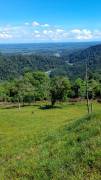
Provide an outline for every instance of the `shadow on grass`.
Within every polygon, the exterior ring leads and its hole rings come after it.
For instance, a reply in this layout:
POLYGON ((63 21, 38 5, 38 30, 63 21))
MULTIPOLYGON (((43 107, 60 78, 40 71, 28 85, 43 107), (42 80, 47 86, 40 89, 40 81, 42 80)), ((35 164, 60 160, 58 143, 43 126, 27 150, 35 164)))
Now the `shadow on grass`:
POLYGON ((2 106, 1 109, 17 109, 19 107, 16 105, 17 106, 13 105, 11 106, 2 106))
POLYGON ((60 106, 54 106, 50 105, 46 105, 44 106, 40 106, 39 109, 43 110, 56 109, 62 109, 62 107, 60 106))

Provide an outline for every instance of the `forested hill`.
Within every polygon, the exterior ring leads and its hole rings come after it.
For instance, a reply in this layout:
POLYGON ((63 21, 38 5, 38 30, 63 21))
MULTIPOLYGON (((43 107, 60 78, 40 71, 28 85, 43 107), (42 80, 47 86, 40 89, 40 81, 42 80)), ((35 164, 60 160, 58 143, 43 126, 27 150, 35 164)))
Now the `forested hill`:
POLYGON ((47 71, 53 69, 58 68, 65 65, 65 62, 60 58, 53 56, 52 57, 50 56, 31 55, 18 55, 4 56, 0 55, 0 79, 2 80, 11 79, 15 77, 17 77, 24 74, 27 71, 38 71, 36 70, 47 71))
POLYGON ((50 71, 52 76, 59 75, 67 75, 71 78, 84 77, 85 71, 85 62, 88 62, 89 70, 92 73, 97 74, 101 74, 101 45, 97 45, 85 49, 83 50, 79 50, 76 52, 72 53, 69 55, 63 54, 59 57, 55 56, 51 55, 53 56, 48 55, 48 53, 47 51, 47 55, 34 55, 36 54, 28 55, 20 55, 16 54, 10 55, 0 55, 0 79, 3 80, 10 79, 21 76, 22 75, 27 71, 34 71, 38 70, 45 71, 50 71))
POLYGON ((72 63, 82 63, 89 62, 87 63, 95 66, 97 66, 98 64, 98 68, 100 64, 100 69, 101 67, 101 45, 95 45, 97 46, 92 46, 84 50, 76 52, 77 53, 72 53, 69 57, 69 62, 72 63))
POLYGON ((79 51, 71 54, 69 56, 69 63, 73 64, 73 67, 72 67, 74 70, 75 76, 77 71, 79 75, 84 75, 85 68, 85 64, 87 63, 89 68, 89 71, 96 74, 100 73, 101 75, 101 43, 100 45, 92 46, 84 50, 79 51))

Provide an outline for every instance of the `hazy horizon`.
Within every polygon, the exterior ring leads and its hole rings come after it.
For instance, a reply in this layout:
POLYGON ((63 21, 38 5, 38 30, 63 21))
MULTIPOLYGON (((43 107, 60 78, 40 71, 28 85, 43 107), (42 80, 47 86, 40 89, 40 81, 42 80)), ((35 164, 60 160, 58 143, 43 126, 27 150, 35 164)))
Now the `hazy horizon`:
POLYGON ((41 53, 45 51, 47 54, 47 51, 57 53, 58 51, 58 53, 64 50, 68 52, 68 51, 72 49, 76 50, 83 49, 87 48, 91 46, 98 45, 101 43, 99 42, 95 42, 91 41, 93 42, 57 42, 51 43, 53 42, 41 43, 18 43, 0 44, 0 52, 3 53, 25 53, 29 54, 36 53, 41 53))
POLYGON ((21 45, 26 44, 63 44, 61 43, 66 44, 71 44, 75 43, 76 44, 80 44, 85 43, 83 44, 92 43, 96 43, 100 44, 101 42, 101 40, 97 41, 62 41, 56 42, 58 41, 52 42, 48 41, 50 42, 46 41, 48 42, 6 42, 0 43, 0 45, 11 45, 16 44, 14 45, 19 44, 23 44, 21 45))

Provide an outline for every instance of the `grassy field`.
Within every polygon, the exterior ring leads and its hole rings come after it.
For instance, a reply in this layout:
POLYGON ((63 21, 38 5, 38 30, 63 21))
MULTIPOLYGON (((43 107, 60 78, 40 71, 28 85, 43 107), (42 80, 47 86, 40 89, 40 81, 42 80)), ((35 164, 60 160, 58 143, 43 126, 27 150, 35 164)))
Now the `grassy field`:
POLYGON ((101 105, 96 103, 94 105, 94 109, 95 113, 90 117, 86 117, 86 108, 85 103, 78 103, 74 105, 66 104, 57 105, 59 107, 52 109, 41 109, 40 105, 36 105, 28 107, 23 107, 20 111, 16 108, 0 108, 0 180, 64 180, 101 180, 101 111, 101 105))

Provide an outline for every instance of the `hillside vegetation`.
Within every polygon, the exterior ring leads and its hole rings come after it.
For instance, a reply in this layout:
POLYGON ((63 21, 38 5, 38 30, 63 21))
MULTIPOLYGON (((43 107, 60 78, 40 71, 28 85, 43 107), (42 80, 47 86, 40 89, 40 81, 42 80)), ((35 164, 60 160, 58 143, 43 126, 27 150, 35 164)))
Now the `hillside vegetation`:
POLYGON ((59 54, 59 56, 54 56, 56 55, 47 50, 47 53, 42 53, 41 55, 38 51, 38 54, 29 54, 22 55, 18 54, 4 55, 0 55, 0 80, 6 80, 22 76, 26 71, 35 71, 40 70, 45 72, 49 71, 51 76, 62 75, 66 75, 70 77, 72 79, 76 79, 78 76, 84 78, 85 74, 85 64, 87 61, 89 69, 89 70, 91 74, 96 74, 96 75, 100 74, 101 77, 101 45, 97 45, 84 49, 79 49, 73 52, 70 49, 70 53, 68 49, 67 50, 68 53, 66 53, 66 48, 64 52, 63 49, 55 54, 59 54))
POLYGON ((101 45, 95 45, 97 46, 93 46, 81 51, 79 51, 70 55, 69 58, 69 62, 74 64, 75 66, 75 75, 77 70, 78 72, 78 68, 80 70, 79 73, 79 75, 84 75, 85 69, 85 61, 88 64, 89 68, 89 72, 94 73, 100 73, 101 75, 101 45))
POLYGON ((0 58, 0 80, 7 80, 20 77, 21 76, 26 72, 31 71, 38 71, 36 70, 47 71, 53 69, 57 67, 62 66, 65 64, 62 60, 63 59, 59 58, 52 56, 52 57, 50 56, 46 57, 48 56, 34 55, 18 55, 14 54, 16 55, 7 56, 1 55, 0 58))
POLYGON ((5 107, 0 108, 0 172, 0 179, 13 180, 32 180, 30 179, 40 180, 44 179, 45 180, 51 179, 58 180, 64 179, 73 180, 100 180, 101 178, 101 121, 100 104, 94 103, 94 114, 91 116, 85 116, 86 112, 86 107, 85 103, 78 103, 74 105, 64 103, 66 104, 57 104, 57 108, 44 110, 41 108, 44 104, 40 108, 40 104, 36 104, 30 107, 22 107, 20 113, 17 108, 5 107))

